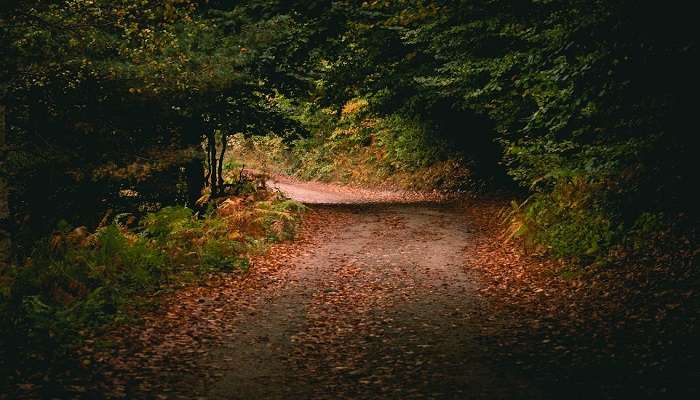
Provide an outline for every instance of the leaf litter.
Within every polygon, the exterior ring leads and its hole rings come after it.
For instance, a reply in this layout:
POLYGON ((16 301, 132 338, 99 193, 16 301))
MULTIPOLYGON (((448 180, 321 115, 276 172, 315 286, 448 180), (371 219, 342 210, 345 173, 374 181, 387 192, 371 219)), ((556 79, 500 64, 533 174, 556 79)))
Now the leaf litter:
POLYGON ((554 398, 573 389, 583 395, 614 398, 631 392, 645 397, 696 392, 697 368, 679 368, 696 365, 697 353, 686 345, 697 336, 698 296, 693 281, 696 271, 681 259, 650 260, 645 264, 582 273, 565 279, 566 265, 526 252, 516 244, 502 242, 495 217, 503 203, 493 199, 470 199, 457 206, 436 203, 425 204, 422 198, 404 204, 354 201, 349 204, 316 206, 307 214, 297 240, 274 245, 267 254, 253 257, 249 273, 212 275, 205 284, 184 288, 164 297, 156 311, 143 316, 140 322, 95 339, 94 343, 110 343, 85 347, 85 359, 100 373, 92 388, 80 388, 85 397, 128 398, 429 398, 554 398))

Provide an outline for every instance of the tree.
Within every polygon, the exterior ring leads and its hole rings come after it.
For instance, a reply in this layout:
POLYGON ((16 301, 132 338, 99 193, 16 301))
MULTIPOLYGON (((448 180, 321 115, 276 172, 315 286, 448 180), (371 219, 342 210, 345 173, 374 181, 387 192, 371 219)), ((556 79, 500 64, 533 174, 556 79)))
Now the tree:
POLYGON ((6 106, 8 126, 6 169, 11 186, 9 191, 11 219, 24 222, 15 224, 22 232, 13 232, 24 243, 31 243, 35 236, 44 234, 58 218, 67 218, 80 223, 91 223, 108 209, 131 207, 118 194, 120 190, 136 186, 144 201, 160 201, 172 195, 172 188, 148 188, 146 182, 156 180, 173 180, 178 163, 188 165, 188 176, 196 178, 192 171, 200 160, 198 174, 202 174, 199 151, 201 134, 200 125, 173 108, 190 94, 206 86, 211 74, 197 73, 203 59, 216 62, 216 54, 210 57, 195 51, 197 37, 208 35, 208 28, 196 19, 196 4, 184 1, 160 2, 79 2, 15 2, 2 10, 1 30, 3 51, 0 103, 6 106))
MULTIPOLYGON (((315 86, 308 100, 339 110, 350 98, 368 98, 373 111, 382 115, 399 114, 426 122, 434 134, 464 149, 474 165, 498 162, 531 198, 518 212, 525 221, 531 238, 560 255, 586 256, 600 254, 625 240, 626 234, 652 216, 694 213, 691 202, 694 138, 691 106, 697 83, 697 41, 691 14, 682 8, 640 5, 630 1, 488 0, 444 2, 417 0, 389 2, 339 3, 314 20, 314 47, 306 64, 315 86)), ((495 174, 499 168, 483 168, 487 174, 495 174)))
POLYGON ((9 176, 11 217, 22 232, 15 232, 21 243, 31 243, 38 235, 45 234, 53 222, 66 217, 78 223, 95 224, 106 211, 137 209, 140 205, 118 194, 126 189, 138 192, 137 202, 167 204, 176 200, 175 186, 181 165, 186 169, 188 205, 196 202, 204 182, 203 163, 208 158, 208 184, 213 195, 221 194, 224 184, 222 163, 229 133, 265 134, 293 129, 292 122, 273 107, 269 97, 277 90, 299 90, 303 85, 296 64, 310 31, 293 15, 275 13, 267 16, 254 15, 259 5, 246 3, 231 7, 185 0, 130 2, 99 1, 15 2, 2 9, 1 27, 3 60, 1 101, 8 113, 9 176))

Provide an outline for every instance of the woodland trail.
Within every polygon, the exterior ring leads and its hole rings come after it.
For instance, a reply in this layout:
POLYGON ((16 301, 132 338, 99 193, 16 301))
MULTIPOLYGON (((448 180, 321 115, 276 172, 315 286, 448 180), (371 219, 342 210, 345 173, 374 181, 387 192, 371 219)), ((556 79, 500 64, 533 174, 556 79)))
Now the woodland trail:
MULTIPOLYGON (((696 398, 698 380, 694 352, 689 347, 697 337, 684 322, 696 317, 680 314, 667 325, 647 325, 645 321, 677 302, 672 292, 658 304, 639 301, 645 290, 611 285, 625 280, 603 275, 597 281, 562 277, 556 262, 524 253, 516 246, 504 244, 496 218, 504 203, 486 198, 450 201, 433 194, 360 190, 318 183, 300 183, 281 176, 267 184, 309 205, 296 240, 274 244, 267 253, 252 256, 249 272, 214 274, 205 282, 183 287, 162 298, 154 312, 143 315, 141 323, 112 332, 107 339, 114 344, 93 358, 106 367, 98 372, 98 386, 84 398, 195 399, 489 399, 696 398), (656 345, 662 340, 682 345, 671 348, 656 345), (668 361, 660 373, 656 361, 664 356, 668 361)), ((661 282, 670 274, 663 268, 649 276, 641 282, 661 282)), ((631 274, 625 269, 610 273, 631 274)))
POLYGON ((464 246, 470 239, 469 221, 452 206, 435 202, 419 202, 420 198, 397 192, 349 191, 328 185, 286 182, 271 183, 291 197, 311 205, 318 230, 312 243, 302 244, 298 254, 281 267, 268 274, 268 284, 251 295, 227 323, 226 338, 199 361, 202 365, 215 366, 216 376, 208 380, 186 379, 176 392, 213 399, 386 399, 430 398, 443 399, 539 398, 539 393, 513 371, 500 370, 489 363, 489 354, 474 339, 481 323, 487 319, 476 295, 476 283, 464 269, 462 258, 464 246))

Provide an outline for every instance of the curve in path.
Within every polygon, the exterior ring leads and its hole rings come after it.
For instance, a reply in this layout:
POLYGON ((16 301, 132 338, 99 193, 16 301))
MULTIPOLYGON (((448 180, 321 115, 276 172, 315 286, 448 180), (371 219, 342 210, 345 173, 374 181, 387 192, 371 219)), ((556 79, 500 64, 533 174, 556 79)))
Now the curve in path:
POLYGON ((186 390, 211 399, 395 399, 424 398, 447 399, 538 398, 542 395, 515 371, 497 367, 490 362, 488 353, 474 339, 482 321, 488 320, 476 292, 475 280, 465 272, 462 259, 464 246, 470 240, 469 221, 452 205, 441 203, 398 204, 404 194, 397 192, 351 191, 328 185, 287 182, 272 183, 278 189, 303 202, 325 204, 311 206, 323 226, 313 244, 306 245, 302 253, 268 278, 275 284, 251 295, 250 307, 230 322, 230 332, 224 344, 209 354, 203 364, 222 366, 220 375, 213 383, 201 384, 190 382, 186 390))

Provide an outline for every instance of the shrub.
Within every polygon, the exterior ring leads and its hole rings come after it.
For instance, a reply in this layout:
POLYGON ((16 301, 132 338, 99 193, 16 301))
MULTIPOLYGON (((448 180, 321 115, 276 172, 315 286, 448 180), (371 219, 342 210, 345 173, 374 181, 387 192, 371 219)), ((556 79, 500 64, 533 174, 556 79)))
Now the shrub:
POLYGON ((415 119, 411 119, 395 114, 379 120, 377 127, 377 144, 382 150, 384 156, 381 163, 397 171, 415 171, 435 163, 446 156, 445 146, 429 134, 427 127, 415 119))
POLYGON ((241 200, 236 212, 226 213, 214 211, 201 219, 186 207, 167 207, 144 216, 138 229, 131 231, 116 223, 89 234, 84 227, 73 229, 63 223, 51 237, 40 242, 23 264, 12 268, 0 276, 0 370, 4 379, 23 371, 36 372, 49 366, 56 369, 45 373, 60 373, 65 364, 75 362, 73 350, 87 332, 130 318, 134 309, 147 303, 147 296, 160 290, 214 271, 246 270, 248 266, 246 255, 268 241, 290 238, 297 226, 303 206, 295 201, 272 198, 244 205, 241 200))
POLYGON ((521 205, 514 203, 509 216, 512 236, 520 237, 529 245, 541 248, 554 256, 577 259, 598 257, 606 253, 617 241, 621 235, 623 226, 620 217, 612 212, 608 206, 610 202, 604 185, 579 176, 568 178, 559 178, 551 191, 534 193, 521 205))
POLYGON ((292 238, 298 227, 299 220, 296 216, 305 211, 306 207, 302 204, 293 200, 284 200, 282 201, 275 201, 261 202, 256 209, 257 216, 257 221, 262 224, 267 234, 267 237, 274 241, 285 240, 292 238))

